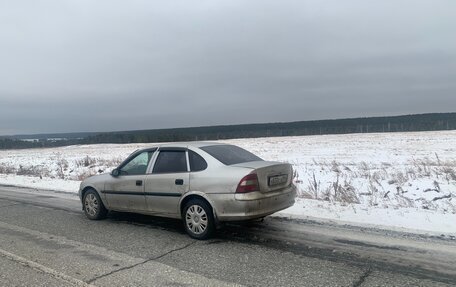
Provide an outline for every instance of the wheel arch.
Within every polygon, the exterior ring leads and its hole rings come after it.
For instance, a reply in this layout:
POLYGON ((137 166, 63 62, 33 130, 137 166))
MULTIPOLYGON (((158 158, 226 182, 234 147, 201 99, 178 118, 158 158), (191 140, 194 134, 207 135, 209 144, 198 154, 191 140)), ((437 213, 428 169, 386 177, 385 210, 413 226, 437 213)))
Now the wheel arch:
POLYGON ((213 200, 210 200, 205 193, 201 192, 193 191, 195 192, 190 192, 184 195, 181 199, 179 203, 179 213, 181 217, 182 217, 184 206, 185 208, 186 203, 193 199, 199 199, 205 201, 211 208, 215 223, 218 223, 217 214, 217 212, 212 201, 213 200))
POLYGON ((80 199, 82 203, 83 201, 84 195, 90 190, 94 190, 98 195, 102 201, 103 205, 107 208, 106 201, 103 195, 98 189, 91 185, 87 185, 81 190, 81 194, 80 199))

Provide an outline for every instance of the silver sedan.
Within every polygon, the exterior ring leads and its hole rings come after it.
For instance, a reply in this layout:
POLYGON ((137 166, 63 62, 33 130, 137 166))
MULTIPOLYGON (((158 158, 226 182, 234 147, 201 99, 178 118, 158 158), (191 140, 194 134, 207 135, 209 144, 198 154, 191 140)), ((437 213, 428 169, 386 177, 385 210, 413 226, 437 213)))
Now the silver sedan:
POLYGON ((81 183, 79 194, 85 214, 90 219, 103 219, 109 210, 132 212, 150 215, 182 219, 187 233, 192 237, 198 239, 205 239, 209 237, 220 222, 249 220, 263 217, 292 206, 295 202, 296 188, 293 182, 292 166, 287 163, 265 161, 253 154, 237 146, 217 143, 195 142, 185 143, 164 144, 136 151, 110 173, 89 177, 81 183))

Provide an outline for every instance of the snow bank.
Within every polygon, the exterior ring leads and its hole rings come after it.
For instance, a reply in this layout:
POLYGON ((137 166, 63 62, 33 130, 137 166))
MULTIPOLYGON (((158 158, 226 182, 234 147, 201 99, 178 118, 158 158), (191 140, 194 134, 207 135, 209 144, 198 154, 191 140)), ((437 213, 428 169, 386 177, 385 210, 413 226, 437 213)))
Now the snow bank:
POLYGON ((338 224, 346 224, 350 225, 370 227, 424 234, 456 236, 456 214, 452 213, 442 213, 434 211, 412 208, 384 208, 364 206, 359 204, 349 204, 344 206, 339 203, 308 199, 299 199, 298 197, 296 204, 292 207, 275 214, 272 216, 294 219, 301 219, 321 221, 327 221, 338 224))

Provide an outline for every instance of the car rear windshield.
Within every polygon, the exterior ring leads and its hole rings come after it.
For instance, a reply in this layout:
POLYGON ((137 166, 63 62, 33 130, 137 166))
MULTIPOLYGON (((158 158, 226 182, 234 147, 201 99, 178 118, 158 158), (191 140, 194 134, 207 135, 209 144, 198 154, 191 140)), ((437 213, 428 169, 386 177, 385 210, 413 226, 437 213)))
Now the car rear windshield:
POLYGON ((236 146, 232 145, 215 145, 202 147, 200 148, 221 162, 226 165, 232 165, 246 162, 257 161, 262 161, 262 159, 248 151, 236 146))

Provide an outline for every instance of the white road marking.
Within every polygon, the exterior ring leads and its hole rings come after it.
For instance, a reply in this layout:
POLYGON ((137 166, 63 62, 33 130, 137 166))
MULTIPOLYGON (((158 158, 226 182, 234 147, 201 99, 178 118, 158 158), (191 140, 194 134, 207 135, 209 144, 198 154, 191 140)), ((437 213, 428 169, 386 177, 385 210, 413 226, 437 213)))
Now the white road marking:
POLYGON ((0 255, 8 259, 43 273, 48 274, 54 277, 62 280, 74 286, 83 287, 95 287, 95 285, 89 284, 85 282, 50 268, 33 261, 24 258, 14 254, 0 248, 0 255))
POLYGON ((192 286, 242 286, 242 285, 215 279, 209 278, 199 274, 179 269, 154 260, 147 261, 144 265, 138 263, 144 262, 145 258, 140 258, 128 255, 129 254, 114 251, 106 248, 69 239, 65 237, 34 230, 0 221, 0 229, 5 229, 27 234, 46 241, 73 246, 75 250, 85 251, 91 254, 101 254, 108 259, 122 263, 115 270, 109 270, 110 276, 102 276, 96 279, 95 285, 89 284, 79 279, 77 279, 55 270, 11 253, 0 248, 0 256, 3 256, 21 264, 54 276, 62 279, 74 286, 80 287, 93 286, 124 286, 129 285, 129 282, 124 282, 118 276, 128 275, 128 270, 124 270, 126 266, 128 268, 135 265, 137 269, 143 267, 143 280, 156 280, 157 285, 165 285, 171 282, 184 285, 188 280, 192 286), (119 281, 114 283, 108 278, 114 278, 119 281))

